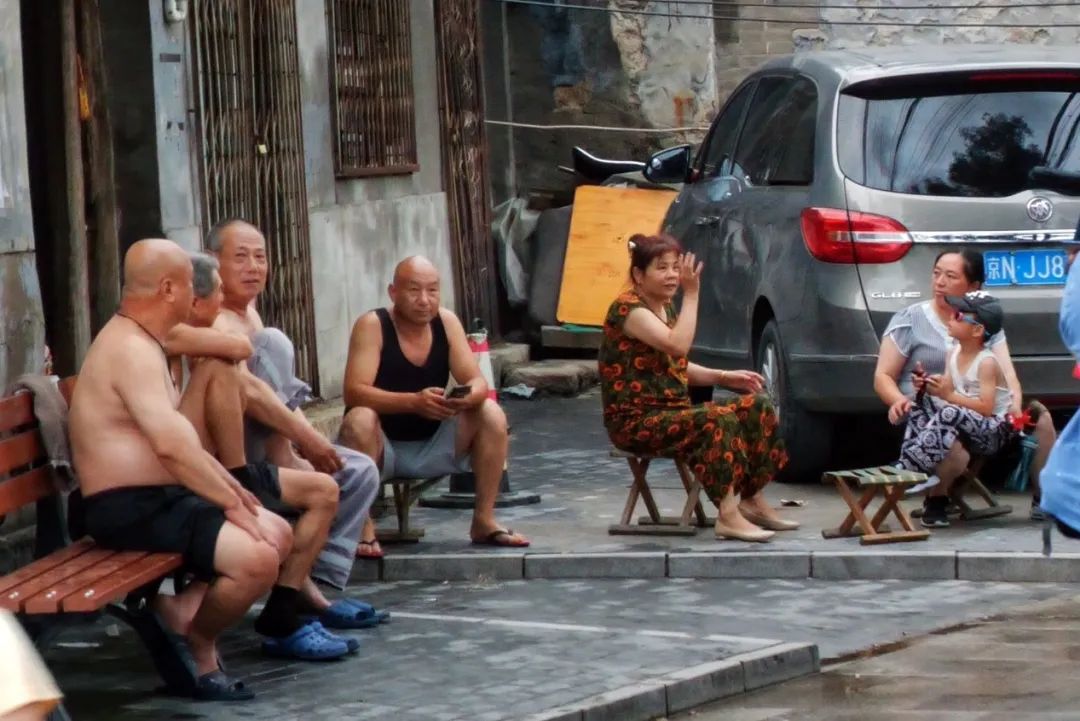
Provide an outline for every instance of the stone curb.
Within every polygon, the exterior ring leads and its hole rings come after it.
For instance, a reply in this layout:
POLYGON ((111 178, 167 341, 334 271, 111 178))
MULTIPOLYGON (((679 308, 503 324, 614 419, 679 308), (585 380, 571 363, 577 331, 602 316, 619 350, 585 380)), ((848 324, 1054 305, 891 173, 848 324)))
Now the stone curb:
POLYGON ((352 582, 403 581, 469 581, 534 579, 629 578, 790 579, 810 578, 831 581, 870 580, 898 580, 915 581, 960 580, 979 582, 1080 582, 1080 553, 1060 553, 1048 558, 1033 552, 922 551, 918 552, 875 550, 860 551, 775 551, 572 553, 560 554, 514 552, 388 555, 380 561, 356 561, 352 582))
POLYGON ((820 663, 817 646, 812 644, 780 643, 760 650, 736 655, 727 659, 697 665, 656 678, 643 681, 526 717, 523 721, 646 721, 682 712, 724 698, 818 672, 820 663))

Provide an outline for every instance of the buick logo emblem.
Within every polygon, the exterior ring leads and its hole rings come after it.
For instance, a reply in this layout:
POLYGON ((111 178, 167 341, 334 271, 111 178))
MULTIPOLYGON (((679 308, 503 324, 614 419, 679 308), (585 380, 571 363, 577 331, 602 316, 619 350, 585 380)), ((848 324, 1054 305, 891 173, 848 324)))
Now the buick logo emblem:
POLYGON ((1044 197, 1038 196, 1031 199, 1027 204, 1027 213, 1032 220, 1038 223, 1046 223, 1052 216, 1054 211, 1054 207, 1050 200, 1044 197))

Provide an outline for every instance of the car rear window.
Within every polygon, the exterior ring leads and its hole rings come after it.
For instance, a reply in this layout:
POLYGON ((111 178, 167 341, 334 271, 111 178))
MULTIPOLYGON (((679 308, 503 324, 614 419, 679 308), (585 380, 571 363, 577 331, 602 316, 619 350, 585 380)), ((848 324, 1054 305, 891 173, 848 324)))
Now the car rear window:
POLYGON ((910 194, 940 196, 1001 197, 1042 187, 1030 172, 1036 167, 1053 173, 1080 174, 1080 77, 1066 72, 1020 73, 930 77, 895 82, 879 81, 847 89, 841 101, 841 116, 861 115, 862 153, 840 152, 843 165, 862 163, 861 167, 843 168, 848 176, 871 188, 910 194))

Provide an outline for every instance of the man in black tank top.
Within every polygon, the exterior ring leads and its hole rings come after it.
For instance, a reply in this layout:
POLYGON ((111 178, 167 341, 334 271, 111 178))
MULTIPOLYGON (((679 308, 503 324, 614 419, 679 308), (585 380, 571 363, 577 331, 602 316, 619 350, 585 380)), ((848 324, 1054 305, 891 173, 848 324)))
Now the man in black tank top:
MULTIPOLYGON (((453 312, 440 307, 438 271, 430 261, 417 255, 398 264, 389 292, 393 307, 371 311, 356 321, 352 333, 344 382, 346 410, 339 442, 375 458, 384 479, 399 477, 425 478, 472 470, 476 478, 476 502, 470 535, 474 543, 504 546, 528 546, 528 540, 501 525, 495 520, 494 506, 508 450, 507 419, 497 403, 490 399, 488 386, 469 347, 463 326, 453 312), (448 391, 451 378, 456 381, 448 391)), ((374 538, 373 529, 365 529, 364 538, 374 538)), ((374 555, 379 554, 373 543, 368 543, 374 555)))

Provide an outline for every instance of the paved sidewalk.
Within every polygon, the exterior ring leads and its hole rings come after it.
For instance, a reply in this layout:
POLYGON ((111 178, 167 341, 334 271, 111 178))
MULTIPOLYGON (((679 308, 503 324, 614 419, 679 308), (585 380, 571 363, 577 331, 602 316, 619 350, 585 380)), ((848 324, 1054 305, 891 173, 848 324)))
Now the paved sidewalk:
POLYGON ((221 650, 230 671, 244 677, 260 696, 255 702, 236 705, 204 704, 153 695, 157 680, 131 632, 110 635, 107 624, 67 634, 47 655, 76 721, 124 719, 396 719, 414 721, 521 719, 548 709, 561 709, 556 718, 638 720, 814 671, 816 659, 806 642, 815 643, 825 659, 1016 607, 1080 592, 1078 585, 944 582, 915 585, 900 582, 706 581, 653 580, 539 581, 475 584, 384 583, 365 590, 367 598, 394 611, 392 623, 360 634, 365 642, 357 658, 326 664, 287 663, 261 657, 249 625, 231 634, 221 650))
MULTIPOLYGON (((848 510, 834 489, 815 482, 769 485, 765 495, 776 505, 782 499, 805 500, 805 507, 782 509, 785 516, 803 523, 798 531, 779 534, 766 545, 717 540, 708 528, 691 537, 612 536, 607 533, 608 525, 615 522, 624 504, 631 477, 625 461, 608 457, 609 444, 602 424, 598 391, 593 391, 577 398, 503 402, 513 427, 509 468, 512 488, 540 493, 541 504, 500 509, 500 519, 532 537, 531 553, 617 553, 631 551, 708 551, 713 552, 806 551, 867 552, 875 549, 860 545, 856 538, 823 540, 820 530, 838 525, 848 510)), ((975 522, 955 522, 950 529, 935 529, 928 541, 875 547, 902 553, 967 551, 1040 553, 1041 547, 1040 525, 1029 520, 1030 494, 1003 494, 1000 500, 1013 506, 1012 515, 975 522)), ((472 546, 467 539, 469 511, 420 508, 414 508, 415 524, 425 527, 428 535, 419 543, 386 546, 390 556, 407 554, 492 553, 493 548, 472 546)), ((656 461, 649 480, 665 513, 678 513, 685 495, 671 462, 656 461)), ((848 461, 862 465, 888 461, 879 454, 891 452, 888 446, 848 450, 848 461)), ((1057 552, 1080 551, 1080 544, 1070 544, 1059 536, 1055 540, 1057 552)), ((922 502, 918 499, 906 502, 909 510, 922 502)), ((366 575, 378 574, 369 561, 366 575)))
POLYGON ((1080 598, 1038 605, 974 627, 921 637, 892 652, 827 668, 821 673, 672 717, 681 721, 1007 721, 1072 721, 1080 715, 1080 686, 1076 682, 1075 660, 1080 656, 1080 598))

